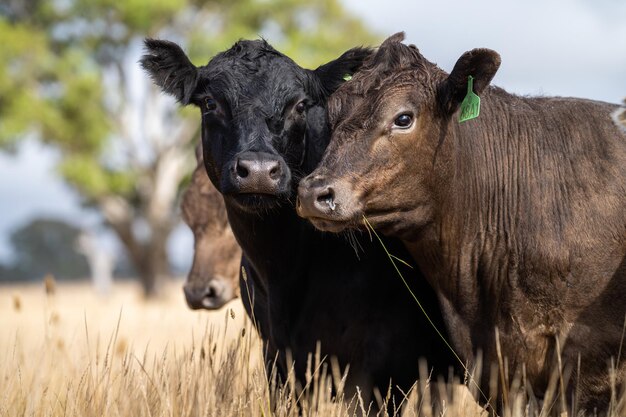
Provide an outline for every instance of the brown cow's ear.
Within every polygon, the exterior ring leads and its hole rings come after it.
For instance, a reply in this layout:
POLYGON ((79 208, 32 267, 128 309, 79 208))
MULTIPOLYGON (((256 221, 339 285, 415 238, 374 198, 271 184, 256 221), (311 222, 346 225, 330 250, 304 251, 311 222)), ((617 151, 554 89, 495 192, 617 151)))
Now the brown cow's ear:
POLYGON ((473 86, 474 93, 480 96, 481 92, 488 86, 499 68, 501 61, 500 55, 496 52, 489 49, 479 48, 464 53, 457 61, 452 71, 446 80, 442 84, 439 89, 438 99, 441 108, 445 114, 449 115, 455 112, 467 93, 468 77, 470 76, 474 77, 473 86))
POLYGON ((198 70, 190 61, 182 49, 176 44, 170 41, 150 39, 144 41, 147 53, 140 60, 141 66, 149 73, 155 84, 159 86, 163 91, 175 97, 181 104, 185 105, 189 104, 197 85, 198 70))
POLYGON ((349 50, 344 53, 338 58, 319 67, 313 71, 326 96, 332 94, 345 80, 346 76, 350 76, 359 70, 366 59, 372 55, 373 51, 371 48, 357 47, 349 50))

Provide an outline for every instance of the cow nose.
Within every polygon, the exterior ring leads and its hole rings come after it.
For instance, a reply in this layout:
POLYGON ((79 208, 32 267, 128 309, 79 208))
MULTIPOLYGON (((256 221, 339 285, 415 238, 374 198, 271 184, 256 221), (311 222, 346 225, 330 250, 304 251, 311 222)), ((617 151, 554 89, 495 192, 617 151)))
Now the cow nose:
POLYGON ((228 300, 224 300, 223 294, 224 290, 223 285, 217 280, 211 280, 204 286, 199 287, 186 284, 183 288, 187 305, 192 309, 216 309, 221 307, 228 300))
POLYGON ((236 169, 237 175, 241 178, 246 178, 250 175, 267 175, 271 179, 275 180, 279 177, 281 172, 280 163, 277 161, 266 161, 252 160, 238 159, 237 162, 236 169))
POLYGON ((334 189, 324 181, 322 177, 306 177, 300 184, 298 190, 297 212, 302 217, 327 217, 332 215, 336 208, 335 193, 334 189))
POLYGON ((239 192, 244 193, 273 194, 277 194, 283 177, 283 171, 281 161, 269 154, 247 152, 241 155, 235 160, 234 174, 235 180, 239 187, 239 192))

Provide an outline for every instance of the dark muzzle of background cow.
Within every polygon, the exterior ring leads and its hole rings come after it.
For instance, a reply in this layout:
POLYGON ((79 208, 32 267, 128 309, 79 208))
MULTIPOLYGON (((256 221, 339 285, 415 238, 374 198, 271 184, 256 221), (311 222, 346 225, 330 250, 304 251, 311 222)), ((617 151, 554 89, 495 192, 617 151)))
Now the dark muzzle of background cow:
POLYGON ((195 281, 204 281, 202 280, 195 280, 189 279, 183 288, 186 301, 189 307, 194 310, 199 309, 206 309, 211 310, 220 308, 229 301, 234 298, 235 291, 231 286, 231 282, 225 279, 214 278, 201 285, 196 284, 195 281))
POLYGON ((277 156, 268 153, 260 152, 243 152, 234 158, 230 172, 232 181, 237 191, 244 194, 258 194, 279 195, 287 188, 290 180, 290 174, 283 159, 277 156))

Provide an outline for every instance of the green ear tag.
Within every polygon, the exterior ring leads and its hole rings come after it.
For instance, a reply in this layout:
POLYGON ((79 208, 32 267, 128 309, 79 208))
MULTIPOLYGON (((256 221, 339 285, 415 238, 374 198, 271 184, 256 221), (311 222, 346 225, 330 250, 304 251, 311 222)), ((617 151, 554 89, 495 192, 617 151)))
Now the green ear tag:
POLYGON ((352 74, 347 73, 347 74, 344 75, 343 78, 344 81, 350 81, 352 78, 352 74))
POLYGON ((480 97, 473 93, 473 77, 470 75, 468 78, 468 87, 467 94, 463 100, 461 104, 460 109, 459 122, 462 122, 478 117, 480 112, 480 97))

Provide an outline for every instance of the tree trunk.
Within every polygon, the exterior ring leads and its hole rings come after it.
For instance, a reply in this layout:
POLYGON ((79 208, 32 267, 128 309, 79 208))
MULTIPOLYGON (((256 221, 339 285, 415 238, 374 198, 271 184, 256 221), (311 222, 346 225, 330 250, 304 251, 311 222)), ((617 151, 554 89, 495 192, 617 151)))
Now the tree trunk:
POLYGON ((169 258, 167 250, 167 241, 171 231, 171 227, 152 226, 152 239, 144 247, 144 258, 141 266, 137 264, 138 272, 141 267, 139 275, 144 291, 144 295, 148 298, 158 296, 165 281, 171 277, 171 272, 169 264, 169 258))
POLYGON ((136 270, 146 298, 153 298, 160 295, 161 290, 164 283, 171 275, 169 268, 168 256, 165 246, 165 241, 155 242, 144 247, 144 255, 143 259, 133 262, 134 266, 136 270))
POLYGON ((139 280, 146 298, 153 298, 159 295, 164 282, 171 277, 171 273, 169 265, 169 257, 167 251, 167 240, 169 233, 164 234, 156 233, 149 242, 143 243, 139 243, 133 238, 131 244, 126 238, 121 239, 127 251, 131 255, 130 259, 138 275, 139 280))
MULTIPOLYGON (((164 122, 169 118, 165 117, 172 106, 156 87, 150 87, 149 92, 142 103, 135 103, 137 107, 146 106, 146 117, 139 122, 142 132, 142 137, 150 146, 155 155, 153 160, 149 162, 142 161, 139 150, 135 146, 135 126, 128 117, 134 113, 130 110, 133 102, 130 87, 125 84, 124 88, 127 106, 121 106, 117 116, 118 124, 128 150, 127 155, 136 174, 135 196, 125 199, 118 195, 101 196, 98 203, 107 221, 121 240, 137 273, 146 297, 157 296, 164 279, 171 277, 167 247, 167 241, 178 220, 176 209, 178 190, 181 180, 195 163, 187 145, 199 132, 199 123, 194 120, 183 120, 179 123, 164 122), (134 227, 139 220, 147 231, 147 236, 136 236, 134 227), (178 126, 174 130, 167 125, 178 126)), ((130 69, 118 68, 121 75, 128 71, 135 71, 137 66, 133 63, 130 69)))
POLYGON ((115 232, 123 245, 134 267, 146 298, 152 298, 158 295, 164 281, 172 275, 169 266, 169 257, 167 251, 167 241, 173 228, 171 222, 163 221, 159 224, 149 224, 150 238, 146 243, 139 240, 133 230, 133 220, 132 207, 123 199, 119 197, 110 197, 100 200, 100 206, 107 222, 115 232))

